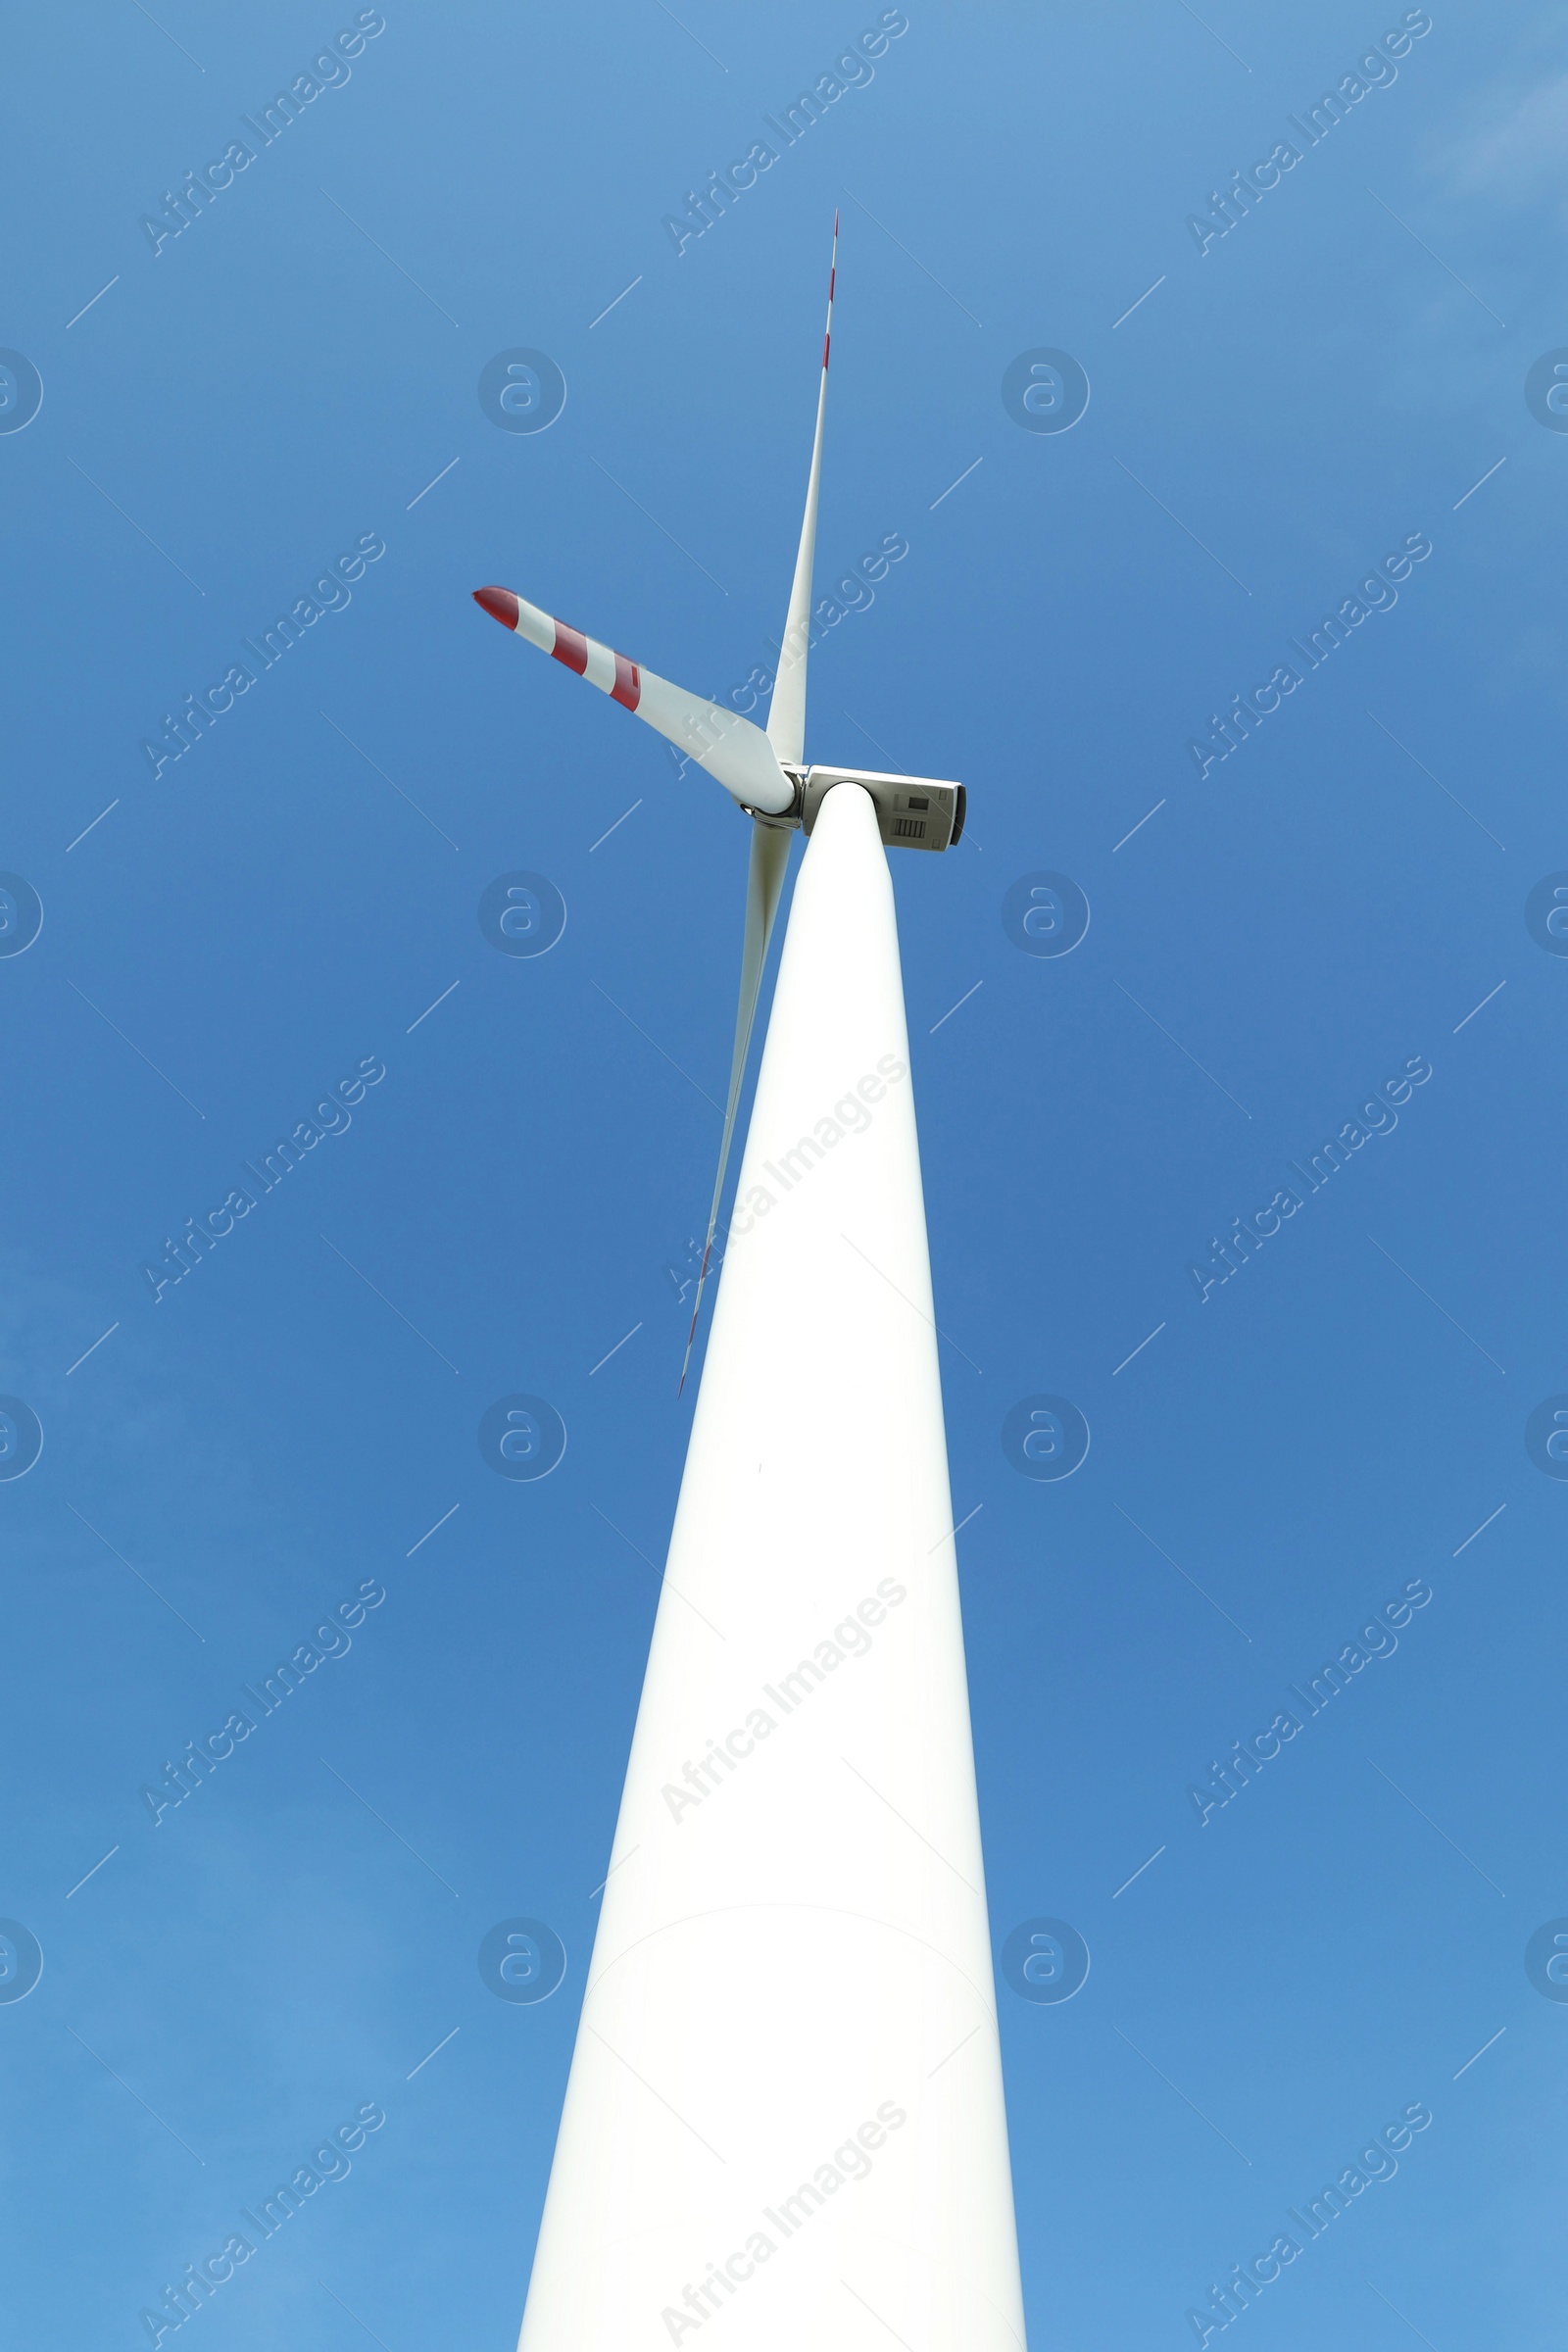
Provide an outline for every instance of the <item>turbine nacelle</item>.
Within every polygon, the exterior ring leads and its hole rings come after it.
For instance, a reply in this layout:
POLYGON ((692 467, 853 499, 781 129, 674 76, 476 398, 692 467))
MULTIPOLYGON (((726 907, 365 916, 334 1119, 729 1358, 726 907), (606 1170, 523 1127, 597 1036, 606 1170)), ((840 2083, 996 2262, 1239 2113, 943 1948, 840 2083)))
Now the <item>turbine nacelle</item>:
POLYGON ((791 773, 800 790, 795 809, 772 823, 798 824, 809 836, 826 794, 838 784, 861 786, 873 803, 883 845, 938 852, 956 845, 962 834, 966 809, 966 787, 956 782, 816 764, 791 773))

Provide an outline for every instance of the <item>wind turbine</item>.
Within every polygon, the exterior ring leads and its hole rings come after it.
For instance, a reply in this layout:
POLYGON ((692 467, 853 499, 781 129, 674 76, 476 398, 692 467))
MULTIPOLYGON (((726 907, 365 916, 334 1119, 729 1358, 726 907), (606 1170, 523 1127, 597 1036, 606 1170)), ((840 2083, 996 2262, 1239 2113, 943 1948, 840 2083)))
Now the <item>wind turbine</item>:
POLYGON ((885 2352, 889 2330, 912 2352, 1022 2352, 1023 2323, 926 1234, 893 898, 884 845, 946 850, 963 825, 961 785, 803 763, 808 653, 833 282, 803 529, 767 730, 667 682, 501 588, 476 592, 485 610, 658 728, 726 788, 753 820, 741 986, 716 1207, 792 831, 809 836, 791 908, 519 2342, 519 2352, 632 2352, 703 2336, 703 2352, 885 2352))

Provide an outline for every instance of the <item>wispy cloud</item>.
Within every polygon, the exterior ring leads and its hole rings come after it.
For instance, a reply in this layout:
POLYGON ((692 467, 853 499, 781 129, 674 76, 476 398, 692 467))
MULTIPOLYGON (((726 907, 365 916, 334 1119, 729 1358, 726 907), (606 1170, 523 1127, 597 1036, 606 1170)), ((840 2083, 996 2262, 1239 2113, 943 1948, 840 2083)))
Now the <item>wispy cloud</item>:
POLYGON ((1511 205, 1528 205, 1544 198, 1563 197, 1561 160, 1568 137, 1568 71, 1551 74, 1528 66, 1495 85, 1475 110, 1470 129, 1448 149, 1444 160, 1456 189, 1471 194, 1485 193, 1511 205))

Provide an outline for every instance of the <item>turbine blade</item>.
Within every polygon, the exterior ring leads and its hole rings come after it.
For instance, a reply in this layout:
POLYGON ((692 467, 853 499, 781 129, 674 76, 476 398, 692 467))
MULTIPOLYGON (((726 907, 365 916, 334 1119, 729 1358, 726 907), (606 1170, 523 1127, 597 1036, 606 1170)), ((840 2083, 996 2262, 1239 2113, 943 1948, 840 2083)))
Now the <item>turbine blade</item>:
POLYGON ((765 733, 742 715, 678 687, 526 602, 511 590, 491 586, 473 592, 474 601, 501 623, 580 675, 657 730, 720 783, 741 806, 775 815, 789 809, 796 795, 765 733))
POLYGON ((817 412, 804 520, 766 732, 779 761, 798 765, 803 760, 813 558, 823 439, 839 218, 835 211, 828 303, 817 412))
POLYGON ((692 1353, 767 951, 784 879, 791 837, 789 831, 754 822, 749 869, 742 968, 731 1072, 718 1165, 680 1382, 682 1391, 692 1353))

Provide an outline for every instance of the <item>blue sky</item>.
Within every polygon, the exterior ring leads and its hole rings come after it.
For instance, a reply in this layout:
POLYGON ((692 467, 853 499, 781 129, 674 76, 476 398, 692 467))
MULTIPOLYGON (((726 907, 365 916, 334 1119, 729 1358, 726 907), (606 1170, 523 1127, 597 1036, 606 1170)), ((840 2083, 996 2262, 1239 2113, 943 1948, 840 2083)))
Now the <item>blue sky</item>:
POLYGON ((808 754, 964 779, 969 831, 954 856, 895 860, 914 1060, 950 1428, 994 1930, 1065 1920, 1093 1956, 1070 2002, 1000 1997, 1027 2310, 1035 2347, 1194 2342, 1186 2315, 1412 2104, 1433 2121, 1233 2326, 1255 2350, 1557 2342, 1567 2278, 1562 2124, 1567 2011, 1526 1977, 1526 1943, 1568 1909, 1556 1790, 1564 1487, 1526 1452, 1526 1421, 1568 1385, 1559 1312, 1563 958, 1526 926, 1526 899, 1568 861, 1560 790, 1566 438, 1526 375, 1568 341, 1565 10, 1445 5, 1316 144, 1293 127, 1406 13, 1333 0, 1287 24, 1251 0, 1068 10, 917 7, 863 79, 682 251, 664 225, 882 11, 403 7, 275 5, 245 24, 202 0, 117 1, 84 21, 7 11, 9 266, 0 451, 14 553, 0 589, 12 657, 0 965, 10 1074, 2 1388, 43 1431, 34 1466, 1 1486, 8 1776, 1 1911, 43 1950, 36 1987, 0 2005, 13 2328, 33 2346, 145 2343, 138 2313, 367 2107, 385 2120, 201 2315, 207 2350, 514 2341, 687 1431, 680 1283, 710 1185, 738 957, 745 827, 652 736, 499 636, 468 592, 496 579, 705 692, 744 681, 781 624, 807 466, 829 221, 843 210, 818 583, 897 533, 909 552, 814 655, 808 754), (1412 1583, 1431 1596, 1223 1809, 1186 1793, 1412 1583), (157 1826, 139 1793, 341 1607, 319 1666, 157 1826), (176 761, 141 749, 339 563, 342 591, 176 761), (157 1301, 142 1268, 308 1121, 321 1140, 157 1301), (476 1442, 482 1414, 506 1397, 542 1398, 567 1436, 548 1480, 496 1477, 476 1442), (1092 1440, 1068 1480, 1019 1476, 1002 1423, 1033 1395, 1068 1399, 1092 1440), (478 1946, 516 1918, 560 1938, 565 1978, 542 2004, 492 1997, 478 1946), (1023 954, 1002 918, 1013 883, 1064 874, 1092 911, 1070 955, 1023 954), (499 954, 477 919, 489 884, 542 875, 566 911, 548 955, 499 954), (497 430, 478 380, 511 350, 546 354, 567 390, 548 430, 497 430), (1001 391, 1014 360, 1065 352, 1091 387, 1070 430, 1023 430, 1001 391), (1414 1061, 1431 1069, 1315 1192, 1292 1173, 1414 1061), (141 220, 238 139, 254 158, 158 249, 141 220), (270 145, 244 125, 343 31, 351 57, 270 145), (1412 540, 1426 553, 1315 663, 1293 650, 1412 540), (1292 1186, 1300 1204, 1202 1298, 1188 1267, 1292 1186), (1299 676, 1223 761, 1188 746, 1284 664, 1299 676), (1210 195, 1286 144, 1277 177, 1220 236, 1210 195))

